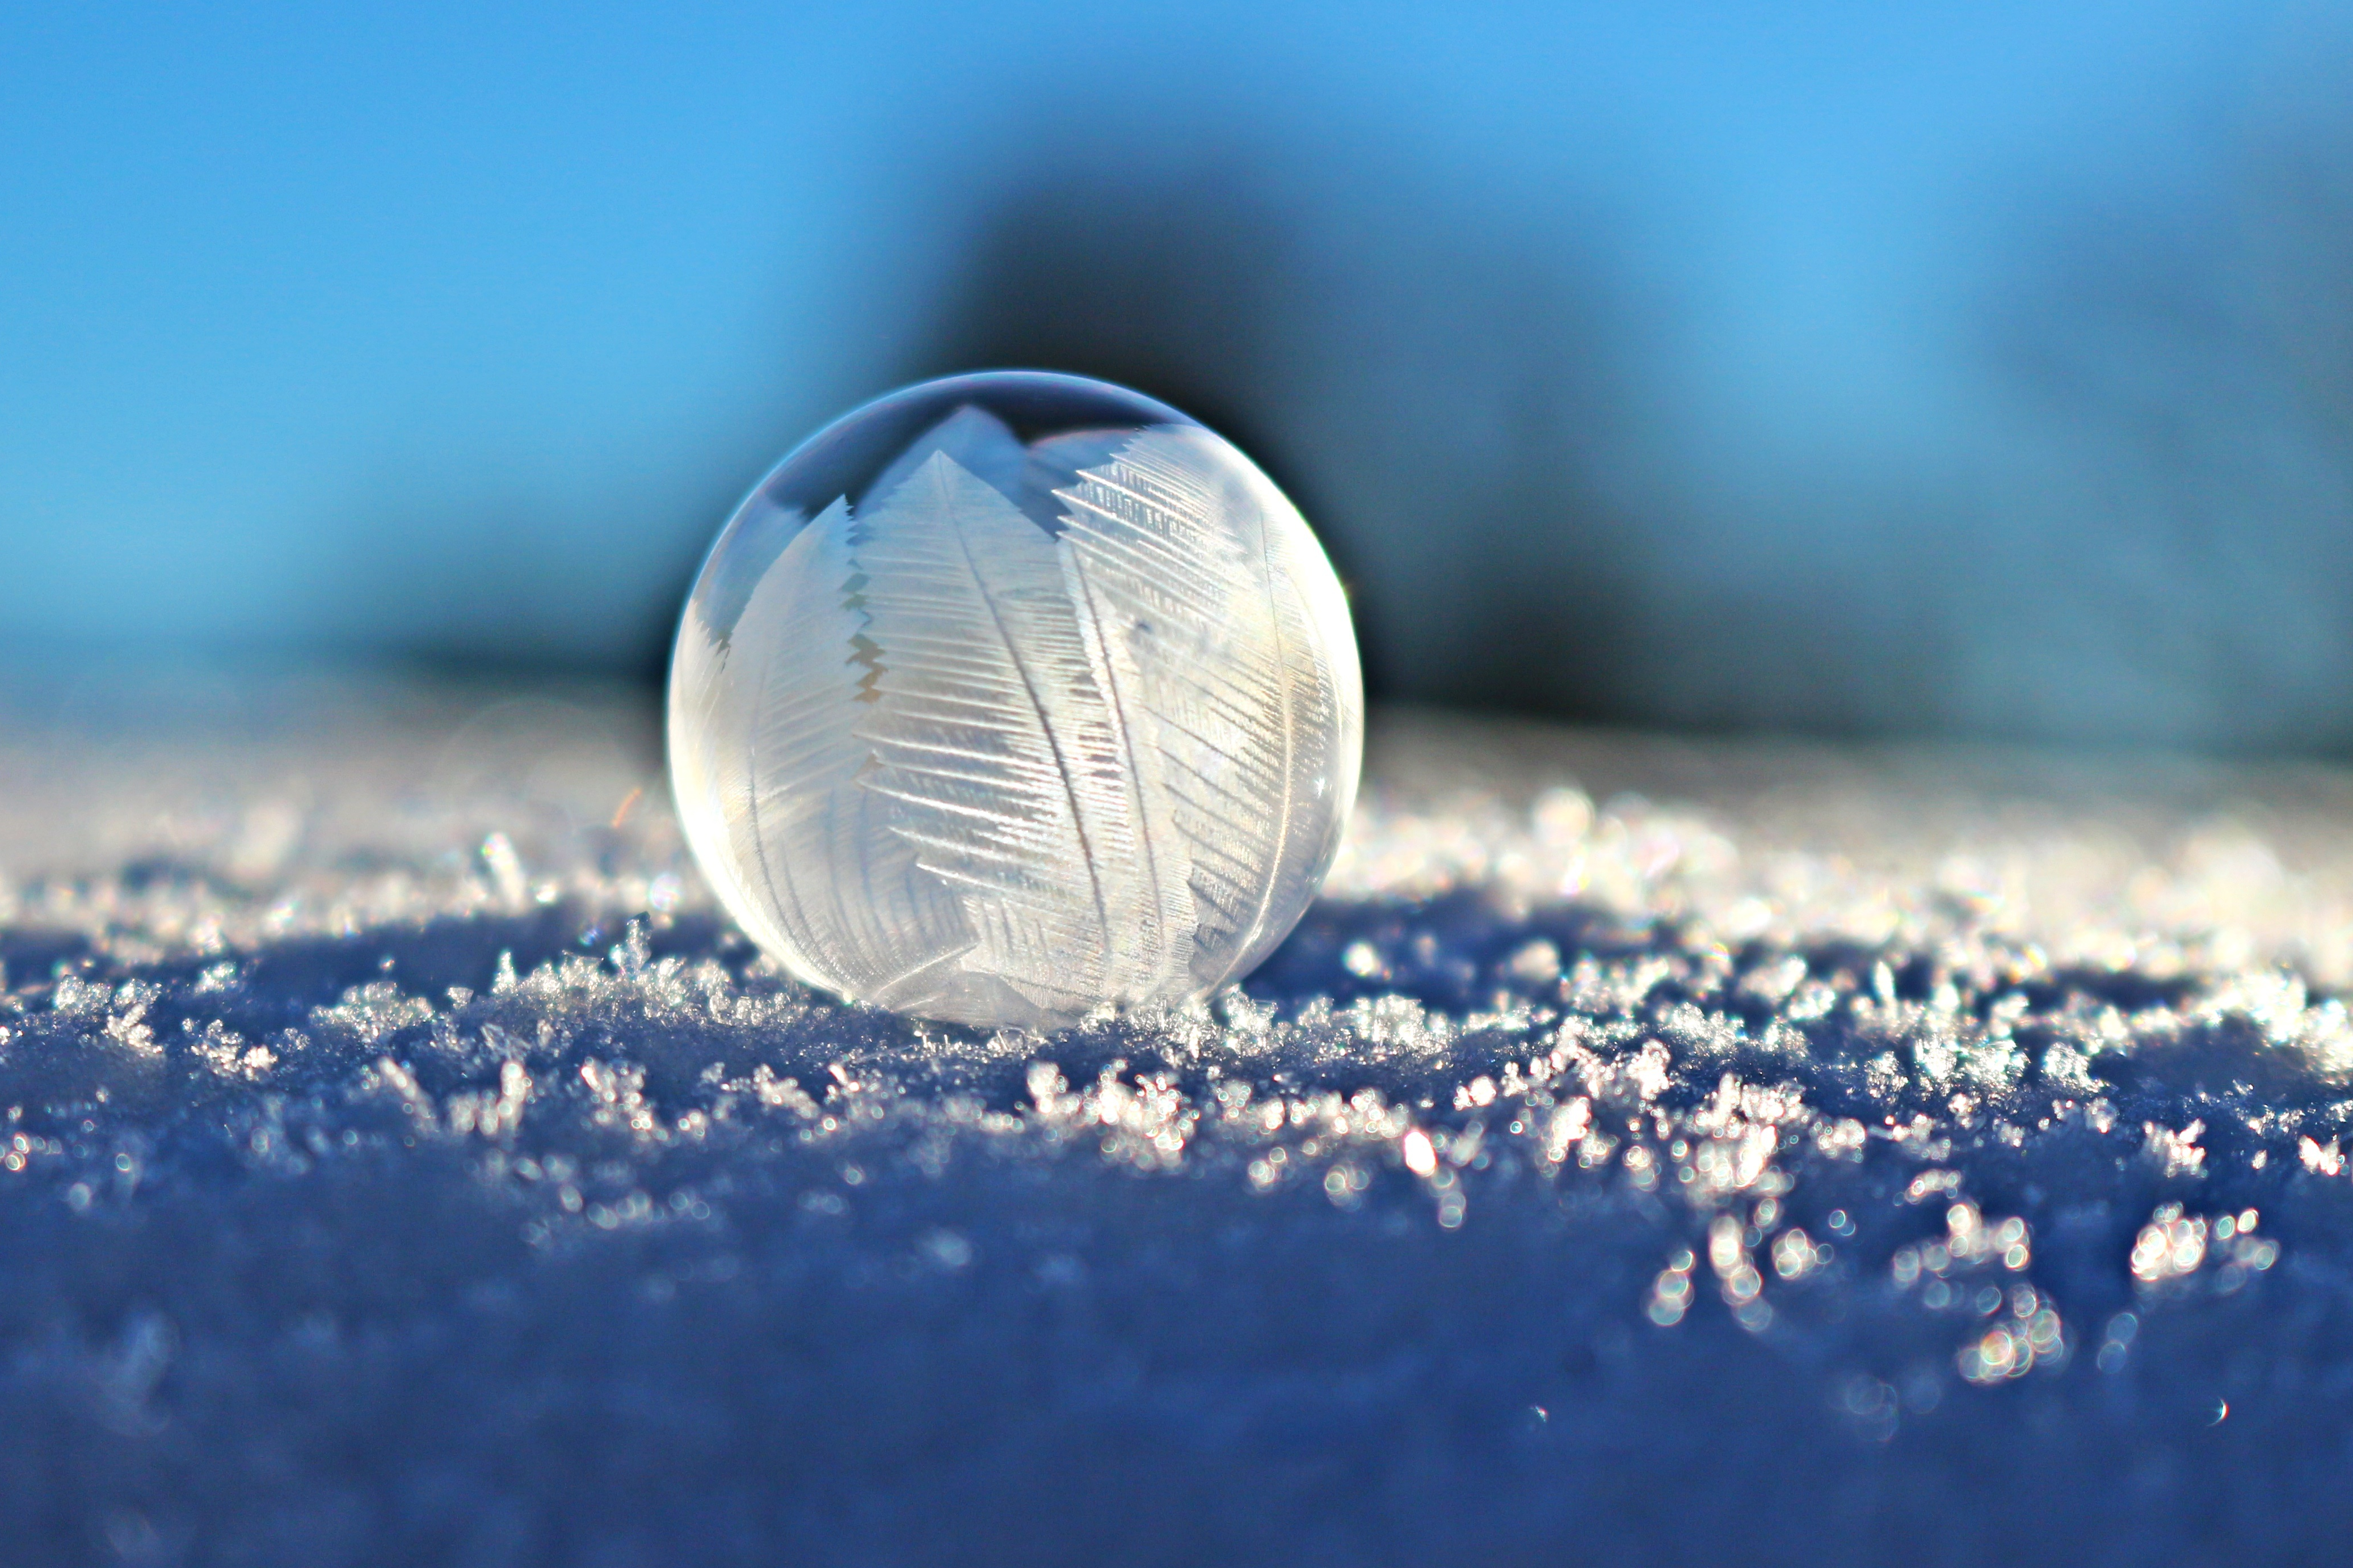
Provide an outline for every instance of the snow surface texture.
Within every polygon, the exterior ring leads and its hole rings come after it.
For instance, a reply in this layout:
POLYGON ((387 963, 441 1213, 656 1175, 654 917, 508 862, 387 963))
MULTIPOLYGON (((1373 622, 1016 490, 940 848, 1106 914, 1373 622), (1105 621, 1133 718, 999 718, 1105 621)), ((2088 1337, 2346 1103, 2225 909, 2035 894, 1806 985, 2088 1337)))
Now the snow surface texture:
POLYGON ((1644 1563, 2325 1562, 2353 1525, 2353 777, 2322 769, 2076 764, 1993 753, 1686 744, 1399 714, 1376 725, 1366 793, 1327 897, 1255 977, 1196 1009, 1036 1036, 917 1027, 798 990, 715 917, 659 795, 650 702, 587 691, 506 700, 432 689, 322 683, 173 694, 170 716, 111 691, 0 715, 0 1532, 13 1561, 226 1563, 1644 1563))

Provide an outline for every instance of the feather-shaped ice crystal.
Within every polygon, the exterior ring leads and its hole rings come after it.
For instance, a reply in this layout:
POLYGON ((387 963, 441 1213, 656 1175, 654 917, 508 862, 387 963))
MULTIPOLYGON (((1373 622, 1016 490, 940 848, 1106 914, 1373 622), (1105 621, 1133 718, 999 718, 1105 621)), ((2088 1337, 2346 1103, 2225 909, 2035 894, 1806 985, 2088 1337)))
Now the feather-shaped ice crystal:
POLYGON ((756 942, 806 983, 905 1013, 981 1026, 1054 1026, 1097 1008, 1198 996, 1256 966, 1297 921, 1329 868, 1356 787, 1362 730, 1361 684, 1345 600, 1298 511, 1245 457, 1206 428, 1135 395, 1076 378, 1007 374, 927 384, 859 411, 809 441, 764 481, 723 533, 689 598, 672 667, 669 724, 673 782, 690 842, 725 904, 756 942))

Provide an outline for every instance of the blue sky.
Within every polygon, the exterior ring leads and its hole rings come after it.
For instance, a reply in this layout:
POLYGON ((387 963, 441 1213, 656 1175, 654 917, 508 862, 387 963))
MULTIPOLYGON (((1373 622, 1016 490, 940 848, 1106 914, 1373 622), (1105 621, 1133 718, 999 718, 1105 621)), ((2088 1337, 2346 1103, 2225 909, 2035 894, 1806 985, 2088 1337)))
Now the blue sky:
POLYGON ((1264 174, 1338 277, 1399 234, 1375 215, 1392 189, 1437 190, 1541 270, 1555 249, 1606 269, 1647 323, 1634 342, 1646 440, 1681 477, 1672 507, 1720 570, 1831 546, 1857 523, 1790 500, 1887 475, 1969 478, 2025 462, 1971 355, 1978 310, 2043 213, 2115 207, 2196 224, 2255 97, 2309 25, 2296 9, 2200 4, 1614 6, 1228 5, 455 6, 16 5, 0 25, 0 622, 35 647, 385 648, 617 665, 637 659, 734 496, 807 427, 916 366, 993 198, 1044 170, 1227 152, 1264 174))

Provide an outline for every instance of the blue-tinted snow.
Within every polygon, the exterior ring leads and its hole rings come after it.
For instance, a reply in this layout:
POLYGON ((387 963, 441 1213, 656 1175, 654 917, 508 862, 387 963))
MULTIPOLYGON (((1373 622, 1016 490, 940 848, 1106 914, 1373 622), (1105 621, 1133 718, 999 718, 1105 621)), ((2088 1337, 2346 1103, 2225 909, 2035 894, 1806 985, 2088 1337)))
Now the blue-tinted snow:
POLYGON ((933 1028, 830 1005, 785 982, 715 917, 664 805, 647 707, 601 692, 508 695, 330 681, 130 696, 90 689, 9 710, 0 791, 0 1536, 27 1563, 593 1563, 2322 1561, 2353 1521, 2353 778, 2328 770, 1666 742, 1394 714, 1377 731, 1366 800, 1329 896, 1259 976, 1200 1009, 1039 1037, 933 1028))

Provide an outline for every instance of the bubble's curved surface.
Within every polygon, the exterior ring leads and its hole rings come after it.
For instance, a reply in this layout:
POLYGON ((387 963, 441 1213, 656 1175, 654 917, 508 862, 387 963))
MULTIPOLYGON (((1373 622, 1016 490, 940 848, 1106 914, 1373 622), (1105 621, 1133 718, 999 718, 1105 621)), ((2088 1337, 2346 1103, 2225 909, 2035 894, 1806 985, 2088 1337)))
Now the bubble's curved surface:
POLYGON ((1256 966, 1299 920, 1330 867, 1356 789, 1363 731, 1361 680, 1345 597, 1317 542, 1289 500, 1235 447, 1172 409, 1105 384, 1032 373, 1001 373, 923 384, 854 412, 804 444, 755 489, 723 531, 689 597, 670 677, 669 742, 673 784, 689 840, 723 902, 758 942, 807 983, 898 1011, 979 1026, 1053 1026, 1094 1010, 1198 996, 1256 966))

